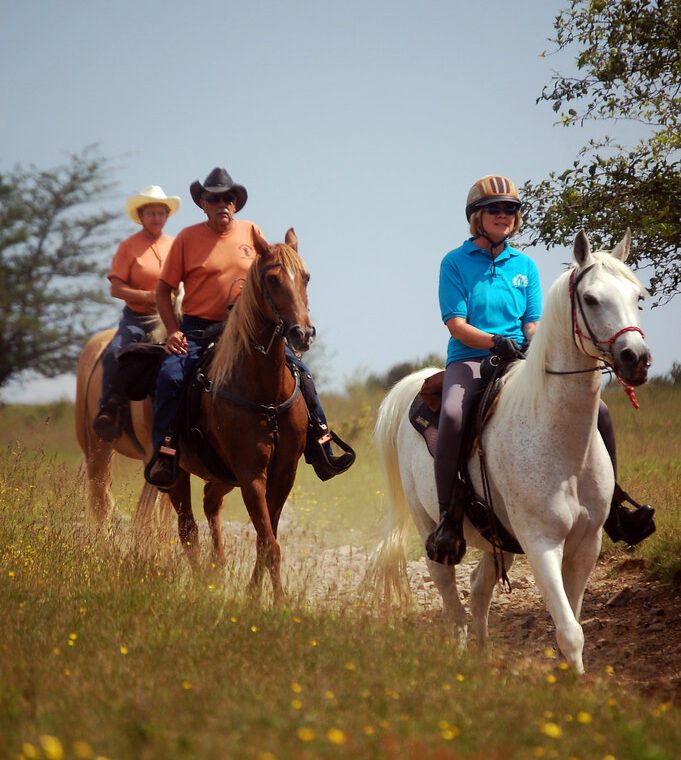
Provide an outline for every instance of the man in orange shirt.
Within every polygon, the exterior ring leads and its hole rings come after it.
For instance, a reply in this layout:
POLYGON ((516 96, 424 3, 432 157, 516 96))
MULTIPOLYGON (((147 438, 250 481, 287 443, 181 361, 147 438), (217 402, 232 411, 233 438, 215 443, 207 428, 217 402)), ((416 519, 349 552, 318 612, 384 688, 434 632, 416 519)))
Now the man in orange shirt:
POLYGON ((167 197, 160 186, 150 185, 127 199, 125 209, 131 220, 142 226, 142 230, 123 241, 119 246, 113 258, 108 276, 111 295, 126 302, 117 331, 102 357, 103 369, 102 393, 100 400, 100 410, 93 422, 94 429, 103 440, 112 441, 121 434, 120 408, 126 402, 111 390, 117 366, 115 353, 125 345, 144 340, 156 325, 156 312, 155 291, 161 269, 173 242, 173 237, 163 234, 163 228, 168 218, 179 208, 180 200, 177 196, 167 197))
MULTIPOLYGON (((160 369, 156 389, 152 438, 157 453, 148 473, 149 482, 160 487, 170 488, 175 478, 172 458, 174 425, 184 385, 207 346, 203 337, 207 329, 224 321, 229 309, 241 292, 247 273, 255 259, 254 234, 261 231, 253 222, 235 219, 234 215, 245 205, 247 198, 246 188, 235 183, 224 168, 215 168, 202 184, 197 180, 189 187, 193 200, 206 214, 206 221, 183 229, 173 243, 156 288, 156 298, 159 313, 167 329, 166 357, 160 369), (172 306, 172 292, 184 282, 183 318, 180 326, 177 321, 172 306)), ((338 456, 326 455, 334 475, 345 470, 354 462, 354 454, 345 453, 338 456)), ((317 396, 313 393, 313 399, 305 399, 314 405, 313 411, 325 427, 326 421, 317 396)), ((307 368, 287 348, 287 359, 296 362, 303 372, 309 375, 307 368)))

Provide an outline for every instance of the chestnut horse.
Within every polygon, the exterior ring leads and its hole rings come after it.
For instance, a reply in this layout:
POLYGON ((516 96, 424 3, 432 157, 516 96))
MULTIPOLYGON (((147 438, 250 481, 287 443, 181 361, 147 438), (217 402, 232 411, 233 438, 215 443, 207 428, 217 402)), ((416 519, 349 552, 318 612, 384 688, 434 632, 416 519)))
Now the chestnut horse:
MULTIPOLYGON (((234 306, 214 350, 197 418, 191 423, 200 427, 225 468, 233 474, 256 532, 256 561, 249 587, 251 592, 259 592, 265 568, 270 573, 275 599, 281 598, 280 549, 277 539, 277 528, 284 504, 293 486, 298 463, 305 447, 308 418, 298 379, 293 376, 285 361, 285 342, 295 351, 302 352, 310 348, 315 332, 309 318, 307 294, 308 273, 298 253, 295 233, 291 228, 286 234, 285 243, 270 246, 257 235, 255 241, 256 259, 248 273, 241 295, 234 306)), ((180 436, 180 466, 178 481, 168 492, 177 513, 179 536, 194 563, 198 557, 198 529, 191 507, 190 473, 205 479, 203 507, 210 528, 213 560, 218 566, 226 563, 219 516, 224 496, 236 486, 215 477, 180 436)))

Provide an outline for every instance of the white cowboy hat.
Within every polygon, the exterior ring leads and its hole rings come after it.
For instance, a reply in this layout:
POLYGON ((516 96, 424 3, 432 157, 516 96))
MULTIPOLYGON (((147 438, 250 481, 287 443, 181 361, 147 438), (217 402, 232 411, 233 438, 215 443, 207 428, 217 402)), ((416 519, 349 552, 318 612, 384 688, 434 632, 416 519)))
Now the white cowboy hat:
POLYGON ((128 198, 125 205, 125 210, 128 216, 137 224, 141 224, 138 213, 139 208, 148 204, 162 204, 167 206, 169 210, 169 216, 176 212, 180 205, 180 198, 177 196, 166 196, 162 188, 157 185, 149 185, 142 189, 139 193, 128 198))

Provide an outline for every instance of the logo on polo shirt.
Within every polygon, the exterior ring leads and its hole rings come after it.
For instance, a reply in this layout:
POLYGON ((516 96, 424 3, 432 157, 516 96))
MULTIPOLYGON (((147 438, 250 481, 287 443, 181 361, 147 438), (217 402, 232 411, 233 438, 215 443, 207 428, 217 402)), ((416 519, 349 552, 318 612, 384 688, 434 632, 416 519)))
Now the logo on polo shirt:
POLYGON ((529 283, 527 276, 522 274, 516 274, 512 280, 513 287, 518 288, 526 288, 529 283))
POLYGON ((254 257, 254 249, 250 246, 246 244, 243 244, 239 246, 242 258, 250 259, 254 257))

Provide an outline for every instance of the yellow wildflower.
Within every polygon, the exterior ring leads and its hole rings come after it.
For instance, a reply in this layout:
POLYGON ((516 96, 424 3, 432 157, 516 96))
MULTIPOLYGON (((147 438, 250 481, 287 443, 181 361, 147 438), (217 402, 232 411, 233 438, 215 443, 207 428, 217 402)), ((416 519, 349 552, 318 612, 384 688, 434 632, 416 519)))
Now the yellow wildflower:
POLYGON ((85 760, 92 758, 93 754, 93 750, 89 743, 82 741, 74 741, 72 747, 73 745, 73 750, 76 757, 85 760))
POLYGON ((298 694, 302 692, 302 685, 297 682, 292 682, 290 687, 293 692, 298 694))
POLYGON ((557 724, 552 722, 547 722, 542 725, 540 729, 542 733, 551 738, 557 739, 562 736, 562 731, 561 727, 557 724))
POLYGON ((49 735, 41 735, 39 738, 47 759, 48 760, 62 760, 64 756, 64 751, 60 740, 56 737, 49 735))
POLYGON ((299 740, 305 742, 309 742, 313 741, 316 737, 315 731, 309 727, 302 727, 297 730, 297 736, 299 740))
POLYGON ((22 744, 22 752, 25 757, 30 760, 33 760, 39 757, 39 752, 37 748, 32 744, 27 742, 22 744))
POLYGON ((577 713, 576 719, 578 723, 583 724, 590 724, 593 719, 589 712, 581 711, 577 713))
POLYGON ((346 734, 340 729, 336 728, 330 728, 326 733, 326 737, 329 742, 333 744, 339 745, 344 744, 347 740, 346 734))

